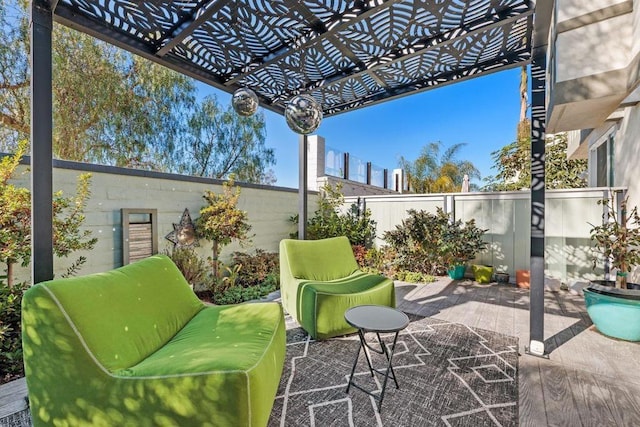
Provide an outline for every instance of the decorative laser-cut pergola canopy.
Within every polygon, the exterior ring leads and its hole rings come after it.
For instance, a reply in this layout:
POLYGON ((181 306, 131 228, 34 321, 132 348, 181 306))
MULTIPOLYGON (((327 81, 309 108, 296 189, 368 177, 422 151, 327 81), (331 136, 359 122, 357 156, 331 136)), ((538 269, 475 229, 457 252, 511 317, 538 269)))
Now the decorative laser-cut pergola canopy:
POLYGON ((297 94, 308 93, 321 104, 325 117, 456 81, 524 64, 530 62, 533 10, 532 2, 520 0, 303 0, 184 0, 178 1, 146 0, 40 0, 47 2, 54 10, 56 20, 203 81, 230 93, 243 86, 253 89, 264 107, 282 114, 288 100, 297 94))

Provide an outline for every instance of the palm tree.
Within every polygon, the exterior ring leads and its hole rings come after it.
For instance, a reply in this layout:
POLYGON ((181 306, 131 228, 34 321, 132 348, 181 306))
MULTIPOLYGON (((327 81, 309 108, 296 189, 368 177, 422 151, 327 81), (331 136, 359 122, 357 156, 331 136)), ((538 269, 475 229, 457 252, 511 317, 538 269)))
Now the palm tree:
POLYGON ((415 161, 410 161, 401 156, 400 161, 400 167, 404 169, 408 177, 410 188, 417 193, 438 193, 459 192, 465 174, 472 178, 481 179, 480 173, 472 162, 457 160, 456 156, 460 149, 467 144, 461 143, 452 145, 441 154, 442 144, 439 140, 428 144, 423 147, 419 156, 415 161))

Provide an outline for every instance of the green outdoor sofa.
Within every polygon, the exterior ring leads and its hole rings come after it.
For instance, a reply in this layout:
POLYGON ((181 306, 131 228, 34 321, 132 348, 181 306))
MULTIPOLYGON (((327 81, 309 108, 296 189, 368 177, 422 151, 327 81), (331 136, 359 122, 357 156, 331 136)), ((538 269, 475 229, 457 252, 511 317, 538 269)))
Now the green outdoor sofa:
POLYGON ((22 317, 24 358, 31 413, 34 425, 103 426, 267 426, 282 371, 285 354, 285 330, 282 309, 277 303, 260 303, 223 306, 206 306, 196 297, 179 271, 167 256, 157 255, 109 272, 39 283, 27 291, 23 300, 22 317))
POLYGON ((354 306, 371 304, 395 307, 395 291, 393 281, 383 276, 364 273, 359 269, 348 240, 345 236, 320 240, 301 240, 283 239, 280 244, 280 263, 281 293, 283 308, 315 339, 323 339, 355 332, 355 328, 346 323, 344 316, 345 311, 354 306))

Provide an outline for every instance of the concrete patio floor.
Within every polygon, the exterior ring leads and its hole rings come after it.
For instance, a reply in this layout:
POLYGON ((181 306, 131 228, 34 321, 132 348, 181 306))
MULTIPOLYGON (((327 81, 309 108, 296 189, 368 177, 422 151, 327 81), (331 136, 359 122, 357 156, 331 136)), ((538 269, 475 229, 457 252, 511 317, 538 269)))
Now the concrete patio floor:
MULTIPOLYGON (((583 298, 564 291, 545 293, 545 334, 549 360, 528 355, 523 350, 529 339, 529 301, 528 290, 497 284, 481 285, 471 281, 454 282, 447 278, 426 285, 396 282, 398 308, 406 312, 460 323, 518 337, 520 343, 519 374, 520 426, 640 426, 640 420, 640 344, 626 342, 605 337, 595 330, 586 313, 583 298)), ((0 418, 24 408, 26 392, 24 379, 0 387, 0 418)))

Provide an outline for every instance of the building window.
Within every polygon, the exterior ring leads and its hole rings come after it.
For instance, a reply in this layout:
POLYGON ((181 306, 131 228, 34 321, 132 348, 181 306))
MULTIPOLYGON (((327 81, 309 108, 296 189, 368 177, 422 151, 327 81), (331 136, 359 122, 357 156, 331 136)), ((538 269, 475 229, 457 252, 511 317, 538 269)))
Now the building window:
POLYGON ((615 131, 611 131, 606 134, 598 141, 590 147, 589 162, 591 180, 590 184, 599 187, 613 187, 615 184, 614 180, 615 172, 615 131))
POLYGON ((608 147, 608 186, 612 187, 616 184, 614 182, 615 170, 615 160, 614 139, 614 135, 612 132, 609 136, 608 147))

